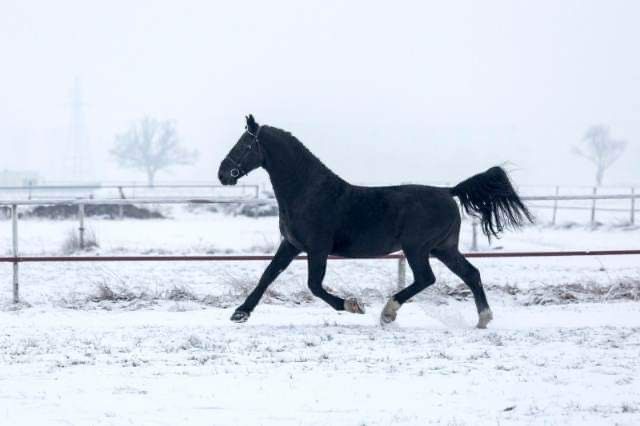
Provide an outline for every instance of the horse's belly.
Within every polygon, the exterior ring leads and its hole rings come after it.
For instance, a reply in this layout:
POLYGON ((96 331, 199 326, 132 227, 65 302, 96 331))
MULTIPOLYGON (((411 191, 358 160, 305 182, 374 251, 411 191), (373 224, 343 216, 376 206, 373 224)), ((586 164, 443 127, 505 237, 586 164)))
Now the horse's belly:
POLYGON ((373 241, 365 239, 356 239, 349 241, 337 241, 334 246, 331 254, 344 257, 352 257, 356 258, 361 257, 369 257, 382 256, 400 250, 401 248, 399 241, 392 240, 388 241, 373 241))

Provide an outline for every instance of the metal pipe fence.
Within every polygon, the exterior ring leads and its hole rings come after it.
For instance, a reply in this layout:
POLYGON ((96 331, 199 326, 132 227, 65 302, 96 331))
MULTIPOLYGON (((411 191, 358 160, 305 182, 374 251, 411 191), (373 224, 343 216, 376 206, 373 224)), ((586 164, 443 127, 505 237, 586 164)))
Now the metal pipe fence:
MULTIPOLYGON (((102 190, 117 190, 117 197, 124 199, 138 200, 151 193, 157 197, 159 191, 173 191, 182 192, 191 189, 193 193, 197 193, 204 189, 213 191, 224 188, 228 192, 229 187, 224 187, 218 183, 205 181, 173 183, 159 183, 152 186, 145 183, 133 182, 107 182, 76 184, 55 183, 47 184, 29 184, 21 186, 0 186, 0 198, 8 192, 18 194, 22 192, 26 199, 51 200, 71 198, 71 193, 86 192, 80 198, 94 198, 107 200, 103 197, 96 197, 102 190)), ((555 198, 552 205, 533 204, 531 208, 542 209, 552 209, 551 224, 555 225, 557 221, 558 210, 590 210, 590 225, 596 225, 596 212, 622 212, 628 210, 624 208, 603 208, 597 206, 597 200, 610 198, 593 198, 600 190, 609 191, 622 189, 621 185, 596 187, 585 185, 554 186, 548 185, 523 185, 522 188, 536 188, 555 189, 555 198), (559 201, 570 200, 591 200, 591 206, 560 205, 559 201), (568 199, 560 196, 561 187, 564 191, 583 191, 590 190, 591 194, 581 195, 570 195, 568 199)), ((259 198, 260 192, 260 185, 241 185, 231 188, 236 194, 240 192, 242 196, 249 194, 251 198, 259 198)), ((630 186, 631 196, 629 210, 629 221, 631 225, 635 225, 635 187, 630 186)), ((525 196, 524 199, 531 200, 550 200, 545 196, 525 196)), ((120 206, 120 217, 122 217, 122 204, 120 206)))
MULTIPOLYGON (((185 262, 205 262, 218 261, 227 262, 250 261, 265 261, 274 259, 272 255, 201 255, 181 256, 161 255, 153 256, 149 255, 139 256, 134 255, 126 256, 20 256, 15 254, 11 256, 0 257, 0 263, 13 263, 13 303, 19 303, 18 264, 24 263, 88 262, 185 262)), ((626 250, 593 250, 571 251, 546 251, 536 252, 532 251, 518 252, 472 252, 463 254, 468 258, 513 258, 536 257, 563 257, 588 256, 640 255, 640 249, 630 249, 626 250)), ((329 256, 329 260, 394 260, 398 261, 397 284, 399 289, 404 288, 406 281, 406 258, 402 252, 382 256, 372 257, 348 258, 336 256, 329 256)), ((293 259, 298 261, 307 259, 307 255, 301 255, 293 259)))
POLYGON ((43 200, 54 198, 60 194, 71 194, 76 193, 83 194, 81 198, 95 198, 95 193, 107 190, 112 190, 117 193, 120 198, 136 198, 136 191, 141 192, 165 192, 173 190, 183 192, 190 189, 196 192, 200 192, 204 190, 209 190, 215 192, 217 190, 231 191, 235 193, 248 194, 254 198, 259 198, 260 192, 260 186, 256 184, 243 184, 237 185, 232 188, 226 187, 218 183, 210 183, 206 182, 194 183, 163 183, 152 185, 137 183, 115 183, 59 184, 28 185, 20 186, 0 186, 0 195, 13 194, 22 194, 28 200, 34 199, 43 200))
MULTIPOLYGON (((628 197, 623 194, 619 194, 612 196, 606 195, 603 197, 597 194, 603 190, 611 190, 611 187, 593 187, 581 186, 582 189, 590 189, 592 194, 560 196, 560 186, 556 186, 554 199, 552 205, 529 204, 530 207, 538 209, 552 209, 551 222, 552 225, 556 225, 558 210, 585 210, 590 211, 590 223, 592 226, 596 224, 596 213, 601 211, 604 212, 629 212, 629 224, 635 225, 636 199, 636 190, 634 186, 629 187, 630 192, 628 197), (596 201, 605 199, 610 200, 615 200, 628 199, 630 202, 628 208, 619 207, 599 207, 596 201), (562 205, 558 201, 569 201, 567 200, 578 201, 591 201, 590 206, 562 205)), ((548 201, 548 196, 524 196, 523 199, 530 201, 548 201)), ((619 189, 621 187, 614 187, 619 189)))
MULTIPOLYGON (((78 205, 79 237, 80 247, 83 248, 85 224, 84 209, 86 205, 105 204, 123 205, 128 204, 249 204, 256 205, 273 204, 276 200, 268 199, 222 197, 208 198, 178 197, 127 199, 118 198, 100 199, 87 198, 79 199, 63 199, 7 201, 0 200, 0 206, 9 206, 11 211, 12 235, 12 256, 0 257, 0 263, 13 263, 13 302, 19 304, 19 264, 38 262, 87 262, 160 261, 248 261, 271 260, 272 256, 263 255, 241 256, 215 256, 211 255, 203 256, 20 256, 18 249, 18 205, 78 205)), ((567 256, 639 255, 640 249, 618 250, 551 251, 535 252, 477 252, 477 223, 473 222, 473 244, 471 253, 466 253, 465 257, 478 258, 552 257, 567 256)), ((521 197, 526 201, 552 201, 556 203, 561 200, 607 200, 628 199, 632 200, 632 222, 635 205, 634 200, 640 196, 632 191, 631 194, 595 195, 572 195, 535 196, 521 197)), ((398 261, 398 287, 404 286, 406 275, 406 259, 401 252, 385 256, 364 258, 359 259, 394 259, 398 261)), ((331 256, 331 260, 341 260, 346 258, 331 256)), ((297 260, 304 260, 307 256, 299 256, 297 260)))

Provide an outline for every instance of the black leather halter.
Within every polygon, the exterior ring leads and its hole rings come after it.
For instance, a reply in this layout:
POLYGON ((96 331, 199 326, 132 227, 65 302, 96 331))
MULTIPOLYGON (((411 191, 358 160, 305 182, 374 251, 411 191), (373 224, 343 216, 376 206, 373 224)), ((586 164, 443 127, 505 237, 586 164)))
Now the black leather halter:
POLYGON ((259 155, 261 155, 261 149, 259 141, 259 135, 262 128, 263 127, 259 126, 255 133, 251 133, 251 131, 247 128, 246 132, 253 137, 253 140, 247 144, 244 152, 241 157, 237 161, 230 156, 231 152, 224 160, 231 162, 234 167, 230 171, 230 176, 236 179, 246 175, 250 171, 246 171, 243 166, 243 163, 246 158, 253 149, 254 147, 259 150, 259 155))

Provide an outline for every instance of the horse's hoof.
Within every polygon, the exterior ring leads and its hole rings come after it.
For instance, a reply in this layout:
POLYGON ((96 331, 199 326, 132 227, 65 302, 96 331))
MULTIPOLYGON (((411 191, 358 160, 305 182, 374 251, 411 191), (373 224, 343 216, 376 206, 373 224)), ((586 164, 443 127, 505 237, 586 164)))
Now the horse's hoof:
POLYGON ((380 320, 381 325, 386 325, 394 321, 397 316, 397 312, 401 306, 395 299, 391 298, 387 303, 383 309, 381 313, 380 320))
POLYGON ((344 300, 344 310, 348 312, 353 313, 363 314, 365 313, 365 309, 363 304, 359 302, 357 298, 353 297, 350 297, 344 300))
POLYGON ((247 321, 250 315, 250 313, 238 310, 236 310, 232 315, 230 319, 234 322, 239 323, 243 323, 247 321))
POLYGON ((493 315, 491 310, 489 309, 485 309, 479 313, 479 319, 477 324, 477 328, 481 329, 485 329, 487 328, 487 324, 493 319, 493 315))

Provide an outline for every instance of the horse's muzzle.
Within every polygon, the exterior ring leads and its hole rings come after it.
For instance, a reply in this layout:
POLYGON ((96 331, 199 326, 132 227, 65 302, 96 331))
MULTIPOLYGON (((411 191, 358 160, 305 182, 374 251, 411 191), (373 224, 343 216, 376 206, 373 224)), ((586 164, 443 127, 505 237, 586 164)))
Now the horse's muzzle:
POLYGON ((219 179, 222 185, 226 186, 230 186, 238 184, 237 183, 238 179, 229 175, 219 175, 219 179))

